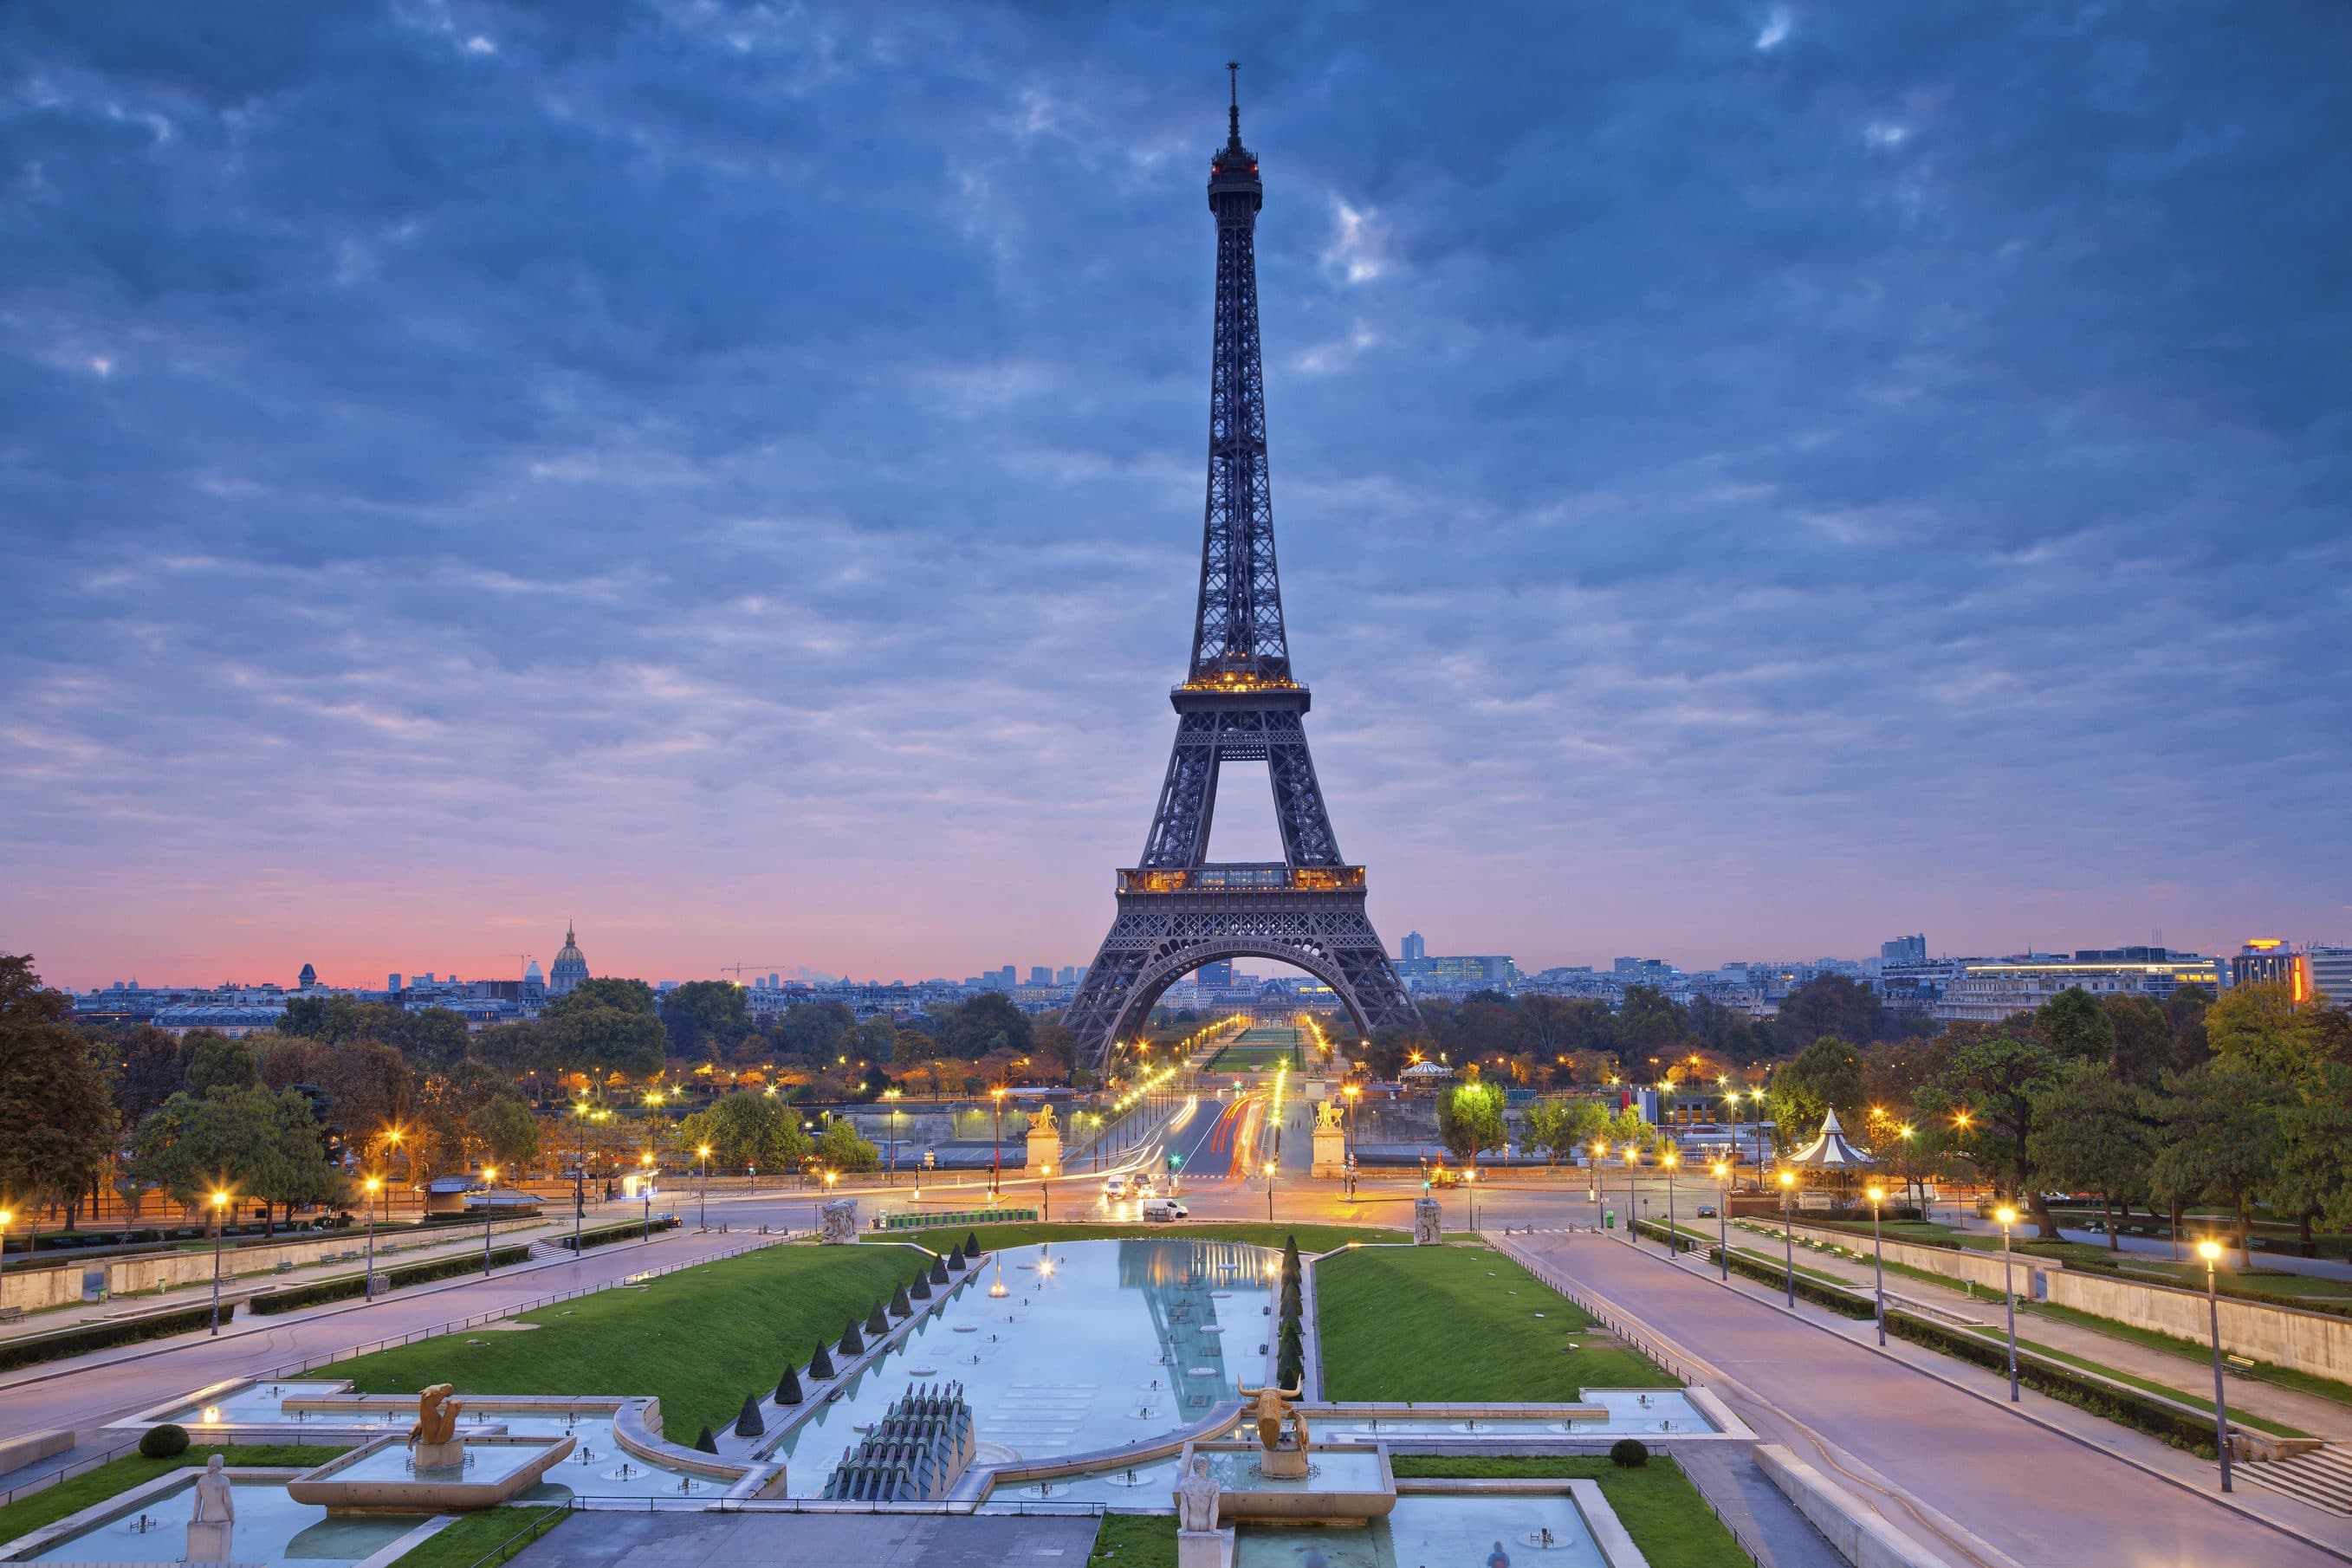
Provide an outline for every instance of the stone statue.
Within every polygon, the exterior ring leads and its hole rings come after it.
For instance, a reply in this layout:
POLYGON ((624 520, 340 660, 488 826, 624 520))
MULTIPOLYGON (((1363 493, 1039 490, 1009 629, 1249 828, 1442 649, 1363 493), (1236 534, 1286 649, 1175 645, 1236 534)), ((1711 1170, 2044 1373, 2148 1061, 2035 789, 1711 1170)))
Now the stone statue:
POLYGON ((1206 1457, 1195 1455, 1182 1479, 1176 1496, 1180 1531, 1189 1532, 1203 1532, 1216 1530, 1220 1491, 1219 1484, 1209 1473, 1209 1462, 1206 1457))
POLYGON ((205 1470, 199 1474, 194 1490, 194 1512, 187 1529, 185 1561, 190 1563, 230 1563, 235 1516, 234 1487, 225 1469, 224 1457, 217 1452, 209 1456, 205 1470))
POLYGON ((1030 1123, 1030 1132, 1054 1133, 1057 1131, 1052 1104, 1046 1103, 1040 1106, 1030 1123))
POLYGON ((1317 1106, 1317 1130, 1342 1130, 1343 1110, 1338 1101, 1326 1100, 1317 1106))
POLYGON ((1282 1389, 1269 1384, 1254 1391, 1237 1384, 1240 1394, 1251 1404, 1251 1414, 1256 1423, 1261 1448, 1269 1451, 1277 1449, 1285 1424, 1290 1427, 1297 1449, 1303 1452, 1308 1446, 1307 1423, 1294 1403, 1300 1398, 1304 1388, 1282 1389))
POLYGON ((853 1245, 857 1239, 857 1200, 845 1197, 827 1200, 820 1209, 821 1242, 830 1245, 853 1245))
POLYGON ((1417 1246, 1435 1246, 1442 1242, 1442 1209, 1436 1198, 1422 1197, 1414 1200, 1413 1223, 1413 1243, 1417 1246))
POLYGON ((454 1396, 454 1384, 445 1383, 429 1385, 421 1391, 418 1399, 418 1418, 408 1436, 408 1445, 413 1450, 421 1445, 436 1446, 448 1444, 455 1438, 458 1415, 463 1407, 462 1402, 454 1396))

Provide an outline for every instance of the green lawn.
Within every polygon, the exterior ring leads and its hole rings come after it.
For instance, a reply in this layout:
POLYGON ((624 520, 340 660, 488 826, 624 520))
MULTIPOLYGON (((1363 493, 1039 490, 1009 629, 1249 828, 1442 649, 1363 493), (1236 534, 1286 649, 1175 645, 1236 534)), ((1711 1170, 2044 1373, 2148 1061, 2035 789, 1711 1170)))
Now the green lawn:
POLYGON ((266 1446, 193 1446, 179 1457, 152 1460, 134 1453, 69 1478, 0 1509, 0 1542, 13 1540, 173 1470, 204 1466, 214 1452, 222 1453, 226 1464, 234 1467, 314 1468, 348 1450, 343 1447, 315 1445, 273 1445, 266 1446))
POLYGON ((1177 1559, 1177 1521, 1173 1515, 1112 1514, 1105 1515, 1086 1568, 1174 1568, 1177 1559))
POLYGON ((1206 1069, 1210 1074, 1273 1072, 1279 1066, 1288 1066, 1295 1073, 1300 1067, 1297 1048, 1293 1047, 1253 1046, 1229 1046, 1220 1050, 1211 1060, 1206 1069))
POLYGON ((1679 1383, 1630 1348, 1589 1346, 1592 1320, 1509 1258, 1477 1246, 1361 1250, 1319 1263, 1315 1270, 1324 1397, 1334 1400, 1574 1402, 1583 1387, 1671 1387, 1679 1383))
POLYGON ((734 1420, 746 1393, 772 1391, 786 1363, 804 1364, 816 1342, 835 1341, 851 1318, 863 1320, 873 1302, 915 1277, 917 1261, 907 1248, 788 1246, 769 1248, 650 1279, 643 1289, 615 1288, 524 1314, 515 1321, 537 1325, 533 1331, 471 1329, 337 1363, 332 1374, 351 1377, 362 1393, 413 1393, 432 1382, 453 1382, 462 1393, 649 1395, 660 1398, 665 1431, 675 1440, 690 1443, 701 1426, 720 1426, 734 1420))
POLYGON ((401 1568, 474 1568, 477 1563, 500 1563, 560 1526, 570 1510, 560 1506, 503 1506, 459 1516, 457 1521, 398 1559, 401 1568))
POLYGON ((1517 1458, 1476 1456, 1397 1456, 1391 1458, 1392 1471, 1399 1479, 1593 1479, 1647 1561, 1659 1568, 1753 1568, 1750 1559, 1710 1510, 1696 1489, 1672 1459, 1656 1454, 1641 1468, 1622 1468, 1602 1457, 1517 1458))
POLYGON ((1280 1248, 1286 1237, 1295 1237, 1303 1254, 1310 1256, 1357 1242, 1374 1243, 1409 1241, 1409 1234, 1394 1230, 1321 1225, 1293 1225, 1255 1222, 1229 1223, 1150 1224, 1139 1221, 1123 1224, 1024 1223, 958 1226, 887 1233, 889 1239, 910 1240, 943 1253, 975 1232, 982 1247, 992 1251, 1045 1241, 1128 1238, 1204 1237, 1280 1248))

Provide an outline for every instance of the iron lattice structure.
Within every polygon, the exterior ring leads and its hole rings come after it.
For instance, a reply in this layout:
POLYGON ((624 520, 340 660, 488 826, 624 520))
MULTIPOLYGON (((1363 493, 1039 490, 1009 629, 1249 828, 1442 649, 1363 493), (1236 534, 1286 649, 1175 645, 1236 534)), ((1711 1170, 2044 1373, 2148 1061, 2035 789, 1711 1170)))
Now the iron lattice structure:
POLYGON ((1364 868, 1342 860, 1304 732, 1311 693, 1293 675, 1283 616, 1272 519, 1254 242, 1263 193, 1256 157, 1239 139, 1237 98, 1229 109, 1229 141, 1213 157, 1207 198, 1216 222, 1217 253, 1208 475, 1198 607, 1187 680, 1171 693, 1179 725, 1158 805, 1139 865, 1118 871, 1117 916, 1066 1016, 1082 1061, 1105 1062, 1173 983, 1211 961, 1256 955, 1297 966, 1329 985, 1360 1031, 1418 1020, 1366 912, 1364 868), (1207 858, 1220 768, 1227 760, 1266 763, 1285 857, 1281 863, 1212 863, 1207 858))

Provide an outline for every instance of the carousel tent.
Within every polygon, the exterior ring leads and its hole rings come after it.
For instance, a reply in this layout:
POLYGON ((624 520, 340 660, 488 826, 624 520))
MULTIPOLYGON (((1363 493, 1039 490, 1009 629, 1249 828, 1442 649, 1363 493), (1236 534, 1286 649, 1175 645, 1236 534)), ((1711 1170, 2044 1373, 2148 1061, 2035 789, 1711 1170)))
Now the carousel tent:
POLYGON ((1853 1170, 1874 1163, 1869 1152, 1852 1144, 1844 1134, 1835 1111, 1832 1108, 1828 1113, 1819 1136, 1802 1150, 1790 1156, 1787 1163, 1794 1166, 1832 1171, 1853 1170))
POLYGON ((1400 1075, 1402 1080, 1411 1083, 1430 1083, 1452 1079, 1454 1075, 1449 1067, 1435 1062, 1423 1061, 1405 1068, 1400 1075))

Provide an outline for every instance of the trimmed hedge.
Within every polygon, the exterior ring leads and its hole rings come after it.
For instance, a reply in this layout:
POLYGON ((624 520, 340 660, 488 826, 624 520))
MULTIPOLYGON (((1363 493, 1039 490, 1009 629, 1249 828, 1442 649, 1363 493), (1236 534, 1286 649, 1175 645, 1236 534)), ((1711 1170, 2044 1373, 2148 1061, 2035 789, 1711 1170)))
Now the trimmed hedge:
MULTIPOLYGON (((363 1273, 259 1294, 248 1299, 248 1310, 255 1315, 274 1315, 325 1302, 363 1296, 367 1289, 363 1273)), ((480 1271, 482 1265, 481 1256, 468 1253, 382 1271, 387 1290, 480 1271)), ((529 1245, 509 1246, 494 1249, 489 1257, 493 1268, 520 1262, 530 1256, 529 1245)))
MULTIPOLYGON (((1801 1298, 1853 1319, 1870 1319, 1875 1315, 1874 1299, 1858 1295, 1801 1272, 1795 1274, 1795 1293, 1801 1298)), ((1730 1255, 1729 1266, 1732 1271, 1778 1288, 1785 1286, 1786 1271, 1736 1249, 1730 1255)), ((1708 1247, 1706 1253, 1709 1261, 1720 1263, 1720 1247, 1708 1247)))
MULTIPOLYGON (((210 1300, 202 1305, 131 1318, 89 1323, 48 1333, 0 1342, 0 1370, 71 1357, 92 1351, 179 1333, 210 1323, 210 1300)), ((224 1300, 221 1310, 224 1321, 233 1316, 235 1301, 224 1300)))
POLYGON ((1663 1242, 1670 1242, 1675 1253, 1685 1253, 1697 1250, 1705 1243, 1685 1236, 1676 1235, 1670 1237, 1665 1222, 1644 1219, 1633 1222, 1634 1233, 1663 1242))
MULTIPOLYGON (((627 1224, 604 1226, 582 1232, 578 1238, 578 1250, 585 1250, 606 1245, 642 1237, 646 1232, 643 1221, 627 1224)), ((652 1231, 657 1233, 677 1227, 681 1223, 677 1215, 656 1216, 651 1225, 652 1231)), ((553 1245, 568 1249, 574 1249, 574 1238, 569 1235, 555 1238, 553 1245)))

